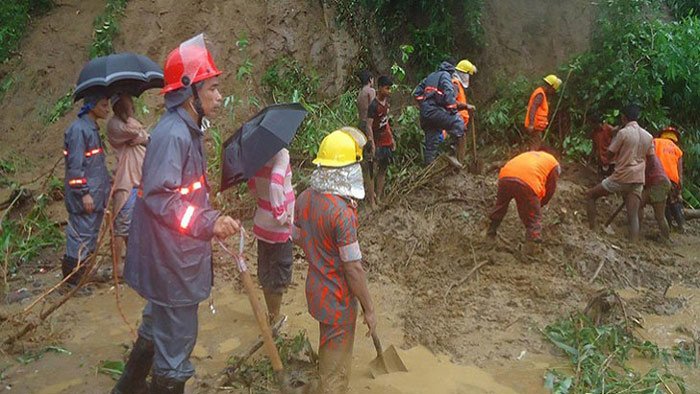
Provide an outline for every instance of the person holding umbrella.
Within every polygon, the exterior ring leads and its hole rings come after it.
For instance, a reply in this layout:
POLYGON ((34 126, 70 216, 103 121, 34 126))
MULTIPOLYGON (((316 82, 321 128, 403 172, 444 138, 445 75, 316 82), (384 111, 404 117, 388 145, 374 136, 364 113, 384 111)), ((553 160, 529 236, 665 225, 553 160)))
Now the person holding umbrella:
POLYGON ((212 238, 225 239, 240 231, 239 222, 213 209, 208 198, 210 190, 206 175, 207 163, 204 153, 202 138, 207 122, 204 117, 214 115, 221 105, 218 77, 220 73, 205 45, 202 34, 183 43, 168 55, 165 64, 165 86, 160 92, 165 95, 165 112, 151 134, 151 141, 144 160, 141 183, 130 229, 124 273, 125 282, 147 300, 137 338, 123 372, 112 393, 146 393, 145 378, 153 367, 151 393, 168 394, 183 394, 186 381, 195 373, 189 358, 197 340, 198 322, 198 304, 210 296, 213 274, 211 243, 212 238))
POLYGON ((257 199, 257 207, 255 212, 253 232, 257 239, 258 251, 258 266, 257 271, 267 307, 270 324, 274 323, 280 313, 282 298, 287 288, 291 284, 293 265, 293 244, 291 240, 291 230, 295 198, 294 191, 292 187, 292 175, 288 150, 284 147, 265 164, 248 183, 249 192, 257 199))
POLYGON ((127 244, 128 232, 137 195, 137 189, 141 179, 141 171, 148 141, 148 134, 140 122, 134 118, 134 107, 131 95, 123 93, 113 95, 111 99, 113 115, 107 123, 106 132, 108 142, 114 150, 117 157, 117 168, 115 172, 113 200, 114 212, 116 216, 114 220, 114 232, 116 239, 114 250, 117 257, 117 273, 121 278, 123 269, 122 256, 123 247, 127 244))
MULTIPOLYGON (((65 158, 65 172, 64 189, 66 190, 65 205, 69 215, 68 224, 66 228, 66 248, 62 263, 62 273, 64 278, 69 277, 67 283, 72 286, 78 285, 85 270, 86 262, 90 254, 94 253, 110 190, 111 179, 106 166, 100 132, 97 121, 108 117, 110 112, 106 91, 100 88, 96 88, 83 93, 83 105, 78 114, 78 119, 73 122, 65 132, 63 153, 65 158)), ((90 292, 86 290, 82 294, 90 292)))
POLYGON ((345 127, 326 136, 321 143, 317 158, 312 162, 318 166, 311 175, 309 188, 299 196, 295 209, 293 233, 293 239, 304 250, 309 267, 306 283, 306 295, 309 313, 319 322, 320 337, 319 350, 320 393, 345 393, 348 389, 359 300, 364 312, 364 321, 369 329, 368 336, 374 333, 377 322, 372 300, 369 292, 357 235, 357 200, 365 198, 361 165, 362 149, 366 142, 363 134, 355 128, 345 127))

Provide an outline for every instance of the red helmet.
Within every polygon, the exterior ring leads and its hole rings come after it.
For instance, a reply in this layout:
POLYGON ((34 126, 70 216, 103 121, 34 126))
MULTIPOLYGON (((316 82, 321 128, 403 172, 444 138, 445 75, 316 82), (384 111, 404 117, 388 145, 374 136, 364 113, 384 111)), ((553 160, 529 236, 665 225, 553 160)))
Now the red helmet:
POLYGON ((210 53, 203 44, 199 46, 182 44, 175 49, 167 56, 164 69, 164 79, 165 85, 159 94, 164 94, 185 87, 183 83, 183 77, 187 76, 192 84, 220 75, 223 72, 218 70, 210 53))

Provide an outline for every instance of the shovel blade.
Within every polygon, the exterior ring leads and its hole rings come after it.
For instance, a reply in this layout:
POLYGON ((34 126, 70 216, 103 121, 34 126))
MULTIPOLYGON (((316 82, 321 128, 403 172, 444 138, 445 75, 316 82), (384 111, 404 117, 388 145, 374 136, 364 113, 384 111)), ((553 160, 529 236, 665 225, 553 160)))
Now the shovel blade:
POLYGON ((382 375, 395 372, 407 372, 408 369, 398 353, 397 349, 393 344, 384 351, 382 355, 378 355, 375 359, 370 362, 370 372, 373 378, 382 375))

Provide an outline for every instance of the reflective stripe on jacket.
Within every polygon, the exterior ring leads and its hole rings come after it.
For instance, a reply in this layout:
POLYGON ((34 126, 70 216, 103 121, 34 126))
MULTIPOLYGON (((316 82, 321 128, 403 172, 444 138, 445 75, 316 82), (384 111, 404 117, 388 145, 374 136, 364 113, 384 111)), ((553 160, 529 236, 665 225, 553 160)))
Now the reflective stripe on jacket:
POLYGON ((547 180, 552 170, 559 166, 557 160, 549 153, 538 151, 529 151, 519 155, 507 162, 500 171, 499 175, 499 179, 508 177, 520 179, 530 187, 541 200, 547 192, 546 188, 547 180))
POLYGON ((202 133, 185 110, 181 107, 164 114, 151 135, 143 166, 141 196, 136 202, 129 237, 125 269, 125 281, 143 297, 159 305, 176 307, 196 304, 207 298, 210 292, 212 279, 211 262, 211 242, 214 224, 220 213, 211 207, 208 199, 209 189, 205 174, 207 166, 202 144, 202 133))
POLYGON ((678 166, 678 161, 682 158, 683 154, 682 150, 671 140, 664 138, 655 138, 654 141, 655 152, 661 163, 667 175, 672 182, 679 184, 680 182, 680 176, 678 166))
POLYGON ((543 99, 540 105, 536 110, 534 121, 534 130, 543 131, 547 128, 548 124, 548 116, 549 110, 547 97, 543 88, 539 86, 532 94, 528 104, 528 108, 525 117, 525 128, 528 128, 530 125, 530 120, 529 118, 535 98, 541 93, 543 99))
POLYGON ((436 107, 449 110, 456 111, 456 97, 452 81, 452 75, 455 71, 454 66, 447 62, 443 62, 438 69, 438 70, 428 75, 414 90, 413 94, 416 101, 420 102, 421 110, 425 106, 436 107))
POLYGON ((74 121, 65 132, 63 152, 65 159, 65 176, 64 183, 66 208, 69 213, 76 214, 84 213, 82 198, 88 192, 93 199, 96 213, 104 210, 111 187, 111 179, 105 162, 105 158, 97 124, 86 114, 74 121))

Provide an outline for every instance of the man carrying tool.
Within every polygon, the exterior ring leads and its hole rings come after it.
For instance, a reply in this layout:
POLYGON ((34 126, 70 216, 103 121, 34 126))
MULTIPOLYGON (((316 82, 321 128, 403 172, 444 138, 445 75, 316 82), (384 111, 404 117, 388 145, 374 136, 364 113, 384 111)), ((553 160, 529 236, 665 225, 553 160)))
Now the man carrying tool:
POLYGON ((268 161, 248 182, 248 187, 251 193, 257 200, 257 207, 255 212, 253 232, 257 239, 258 251, 258 278, 262 287, 267 307, 269 323, 273 325, 280 313, 283 294, 291 283, 293 266, 293 243, 291 239, 291 232, 295 198, 292 182, 292 175, 288 150, 284 147, 268 161))
POLYGON ((645 170, 647 165, 653 166, 654 159, 647 161, 647 156, 654 155, 653 138, 647 131, 640 127, 637 121, 641 109, 635 105, 627 105, 621 111, 621 119, 624 126, 614 137, 608 149, 607 155, 610 159, 615 158, 615 168, 613 174, 605 179, 599 184, 586 192, 588 221, 591 229, 596 231, 597 227, 596 218, 597 214, 596 203, 597 199, 613 193, 621 194, 624 198, 627 212, 629 228, 628 237, 631 241, 637 242, 639 234, 639 210, 645 178, 645 170))
POLYGON ((676 224, 675 229, 683 234, 685 220, 682 210, 683 207, 681 197, 683 181, 683 162, 682 160, 683 152, 678 146, 680 139, 680 133, 675 127, 669 126, 660 133, 658 138, 654 139, 655 151, 667 175, 671 182, 671 189, 666 204, 666 208, 665 216, 670 226, 675 219, 676 224))
POLYGON ((225 239, 239 231, 240 225, 237 221, 213 209, 208 201, 209 187, 205 172, 207 168, 203 145, 203 133, 208 122, 204 117, 213 115, 220 106, 221 96, 218 90, 218 71, 201 35, 183 43, 167 56, 164 74, 165 86, 160 92, 165 95, 166 111, 151 134, 151 141, 144 160, 141 185, 130 229, 124 276, 127 283, 148 301, 144 309, 138 336, 121 377, 111 393, 147 393, 145 380, 152 366, 153 370, 151 393, 166 394, 183 394, 186 381, 195 373, 189 357, 195 345, 198 327, 197 305, 210 295, 213 273, 211 246, 211 238, 225 239))
POLYGON ((548 98, 552 97, 558 90, 562 82, 556 75, 550 74, 544 78, 545 84, 535 89, 531 95, 528 105, 524 125, 529 138, 529 145, 531 150, 538 149, 542 141, 543 134, 549 123, 549 105, 548 98))
POLYGON ((544 151, 528 151, 517 156, 506 163, 499 173, 498 189, 496 202, 490 214, 491 222, 486 234, 492 238, 496 237, 498 228, 507 212, 510 201, 515 198, 520 218, 526 228, 526 254, 535 255, 540 252, 541 244, 541 208, 547 204, 555 193, 557 183, 561 170, 558 162, 553 155, 544 151))
POLYGON ((314 162, 318 167, 311 176, 310 187, 299 196, 295 209, 293 233, 294 241, 303 248, 309 265, 306 287, 306 294, 309 312, 319 323, 320 332, 319 355, 319 365, 321 384, 321 393, 335 394, 347 392, 351 367, 357 312, 357 299, 364 310, 364 321, 369 329, 368 336, 374 332, 377 323, 373 305, 368 289, 365 271, 362 266, 362 257, 357 236, 357 200, 364 198, 363 182, 360 164, 362 157, 363 135, 357 130, 350 127, 335 131, 324 138, 314 162))
POLYGON ((451 76, 457 71, 452 63, 446 61, 441 63, 438 69, 426 77, 415 89, 413 94, 420 107, 420 124, 425 134, 424 162, 427 166, 435 160, 440 142, 443 129, 452 137, 454 157, 448 155, 449 162, 458 169, 463 167, 457 158, 464 157, 466 150, 466 140, 464 136, 464 121, 458 113, 459 110, 468 110, 467 105, 456 101, 456 96, 451 76))
POLYGON ((372 167, 369 172, 369 180, 364 184, 369 184, 372 190, 376 190, 376 196, 372 194, 367 195, 371 206, 375 206, 377 202, 382 200, 388 167, 393 160, 393 153, 396 148, 396 143, 393 137, 389 122, 389 97, 391 93, 393 82, 389 76, 380 76, 378 80, 378 88, 376 97, 372 100, 368 109, 368 121, 366 135, 370 136, 367 143, 375 145, 375 160, 369 162, 372 167))
MULTIPOLYGON (((94 253, 110 190, 111 179, 107 169, 97 120, 107 118, 110 112, 108 99, 105 92, 95 91, 84 97, 84 104, 79 112, 78 117, 65 132, 64 137, 65 174, 64 187, 66 191, 65 204, 70 217, 66 229, 66 249, 62 262, 62 272, 64 279, 78 269, 66 282, 73 286, 79 283, 84 272, 88 256, 94 253)), ((83 294, 87 294, 90 290, 83 290, 83 294)))
POLYGON ((606 177, 612 174, 614 169, 614 163, 607 157, 607 151, 616 130, 604 120, 599 113, 594 113, 589 115, 588 120, 591 127, 591 137, 593 146, 592 155, 598 163, 598 169, 599 173, 602 177, 606 177))

